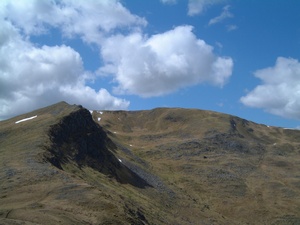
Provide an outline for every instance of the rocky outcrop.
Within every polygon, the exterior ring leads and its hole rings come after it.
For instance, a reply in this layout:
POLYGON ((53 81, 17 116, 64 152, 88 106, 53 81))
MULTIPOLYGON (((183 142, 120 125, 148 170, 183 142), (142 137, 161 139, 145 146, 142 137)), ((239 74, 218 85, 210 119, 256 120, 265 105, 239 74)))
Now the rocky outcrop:
POLYGON ((116 158, 112 152, 116 147, 112 141, 108 138, 106 134, 100 126, 94 122, 89 111, 79 106, 77 110, 64 117, 56 124, 52 125, 48 133, 51 142, 50 147, 46 147, 47 150, 44 156, 46 160, 59 169, 63 169, 63 165, 71 162, 77 164, 79 168, 87 166, 107 175, 115 178, 119 183, 128 183, 137 187, 143 188, 150 185, 136 174, 124 165, 116 158))

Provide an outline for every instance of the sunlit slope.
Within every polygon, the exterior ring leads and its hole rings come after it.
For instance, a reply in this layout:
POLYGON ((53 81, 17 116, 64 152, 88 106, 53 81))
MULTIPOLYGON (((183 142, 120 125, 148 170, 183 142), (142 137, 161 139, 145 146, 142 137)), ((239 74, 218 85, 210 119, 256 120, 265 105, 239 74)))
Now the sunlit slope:
POLYGON ((300 224, 300 131, 266 126, 229 115, 203 110, 172 108, 163 108, 141 111, 90 111, 78 106, 62 102, 33 112, 0 122, 0 224, 194 224, 300 224))
MULTIPOLYGON (((153 172, 158 175, 176 193, 177 215, 184 215, 192 223, 203 216, 218 224, 275 224, 300 224, 300 131, 265 126, 232 116, 203 110, 158 108, 153 110, 130 112, 125 111, 93 113, 94 119, 101 118, 99 124, 107 129, 110 137, 116 142, 122 143, 124 149, 130 149, 132 153, 146 161, 153 172)), ((124 158, 135 159, 125 151, 121 151, 124 158)))

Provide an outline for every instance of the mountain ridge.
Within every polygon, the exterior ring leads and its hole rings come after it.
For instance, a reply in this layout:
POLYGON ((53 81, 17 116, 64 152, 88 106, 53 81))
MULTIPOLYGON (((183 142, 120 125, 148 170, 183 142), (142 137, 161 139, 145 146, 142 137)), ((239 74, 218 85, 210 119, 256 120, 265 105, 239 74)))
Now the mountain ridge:
POLYGON ((265 126, 230 115, 205 110, 174 108, 159 108, 151 110, 127 111, 87 110, 82 107, 61 102, 44 108, 0 122, 0 182, 0 224, 41 224, 46 221, 50 224, 227 224, 295 224, 300 223, 300 175, 299 171, 300 131, 265 126), (16 124, 15 122, 32 117, 35 117, 16 124))

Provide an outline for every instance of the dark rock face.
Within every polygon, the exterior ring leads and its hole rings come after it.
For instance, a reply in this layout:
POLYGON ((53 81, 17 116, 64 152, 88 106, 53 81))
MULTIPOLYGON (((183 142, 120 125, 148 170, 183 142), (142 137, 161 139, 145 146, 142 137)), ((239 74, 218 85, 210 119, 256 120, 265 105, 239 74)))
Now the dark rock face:
POLYGON ((70 162, 75 162, 78 166, 80 168, 87 166, 107 175, 114 177, 118 182, 131 184, 137 187, 143 188, 150 185, 136 174, 121 163, 119 161, 110 150, 117 148, 112 141, 107 136, 103 129, 93 121, 89 111, 81 107, 80 109, 63 118, 60 122, 52 126, 48 133, 51 141, 51 145, 44 157, 53 165, 60 169, 63 169, 63 164, 70 162))
POLYGON ((248 140, 244 140, 242 136, 236 133, 225 133, 215 132, 212 134, 210 134, 205 137, 206 142, 207 140, 207 145, 219 150, 223 150, 232 152, 236 153, 249 154, 261 154, 265 151, 263 146, 259 143, 255 142, 249 142, 248 140))
POLYGON ((206 146, 210 146, 212 149, 228 151, 234 153, 240 154, 255 155, 261 155, 265 153, 265 149, 261 141, 256 140, 252 138, 248 138, 243 135, 245 134, 248 136, 253 133, 253 129, 249 128, 249 122, 246 120, 232 117, 229 122, 230 124, 230 129, 226 132, 220 132, 216 130, 209 130, 206 134, 205 138, 206 146), (240 133, 238 127, 239 124, 244 133, 240 133))

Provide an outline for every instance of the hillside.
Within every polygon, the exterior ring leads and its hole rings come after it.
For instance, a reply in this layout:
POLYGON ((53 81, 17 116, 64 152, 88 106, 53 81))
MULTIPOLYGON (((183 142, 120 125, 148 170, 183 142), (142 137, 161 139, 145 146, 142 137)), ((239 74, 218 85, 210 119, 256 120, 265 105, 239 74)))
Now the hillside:
POLYGON ((300 131, 266 126, 229 115, 208 111, 192 109, 164 108, 142 111, 89 111, 81 107, 63 102, 0 122, 0 224, 164 224, 300 224, 300 131))

